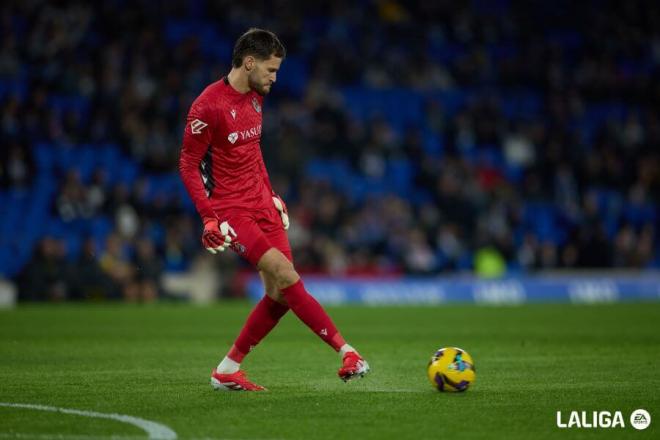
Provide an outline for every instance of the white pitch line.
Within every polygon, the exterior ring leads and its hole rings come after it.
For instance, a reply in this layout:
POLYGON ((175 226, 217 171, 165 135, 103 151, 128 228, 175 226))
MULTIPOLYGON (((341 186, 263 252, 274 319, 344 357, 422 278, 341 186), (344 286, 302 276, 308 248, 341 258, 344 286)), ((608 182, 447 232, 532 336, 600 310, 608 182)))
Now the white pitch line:
POLYGON ((31 404, 9 403, 0 402, 0 407, 21 408, 62 413, 82 416, 87 417, 109 419, 114 420, 133 425, 145 431, 148 435, 148 439, 159 440, 177 440, 177 433, 165 425, 159 423, 131 416, 111 413, 101 413, 97 412, 63 408, 31 404))
POLYGON ((110 435, 80 435, 58 434, 42 434, 20 433, 0 433, 0 438, 12 439, 53 440, 144 440, 145 436, 132 436, 110 435))
MULTIPOLYGON (((40 434, 18 433, 0 433, 0 439, 18 439, 41 440, 143 440, 146 438, 142 436, 103 435, 86 435, 52 434, 40 434)), ((246 439, 216 438, 206 437, 198 438, 193 437, 191 438, 186 438, 185 440, 285 440, 281 438, 250 438, 246 439)))

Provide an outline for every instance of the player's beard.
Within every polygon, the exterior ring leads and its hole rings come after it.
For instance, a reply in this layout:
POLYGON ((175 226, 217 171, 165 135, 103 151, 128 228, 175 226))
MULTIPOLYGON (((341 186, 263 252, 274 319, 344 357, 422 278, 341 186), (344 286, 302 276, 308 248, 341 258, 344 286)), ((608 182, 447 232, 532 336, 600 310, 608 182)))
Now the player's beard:
POLYGON ((265 84, 260 83, 250 76, 248 76, 248 79, 249 87, 260 95, 264 96, 269 93, 270 89, 271 88, 266 88, 265 84))

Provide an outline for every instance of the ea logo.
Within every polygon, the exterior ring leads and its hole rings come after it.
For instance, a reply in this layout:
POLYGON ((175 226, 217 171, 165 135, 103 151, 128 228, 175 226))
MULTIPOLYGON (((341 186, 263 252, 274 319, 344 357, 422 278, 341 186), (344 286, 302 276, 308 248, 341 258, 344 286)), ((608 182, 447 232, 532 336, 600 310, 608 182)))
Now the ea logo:
POLYGON ((651 418, 650 413, 643 409, 638 409, 633 411, 630 417, 630 422, 633 428, 640 430, 644 430, 649 426, 651 422, 651 418))

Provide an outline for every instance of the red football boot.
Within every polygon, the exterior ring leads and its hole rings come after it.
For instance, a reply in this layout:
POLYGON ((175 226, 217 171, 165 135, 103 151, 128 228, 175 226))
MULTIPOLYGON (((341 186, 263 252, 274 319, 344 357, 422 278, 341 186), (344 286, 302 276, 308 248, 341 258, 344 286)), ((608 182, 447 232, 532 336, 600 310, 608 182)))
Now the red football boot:
POLYGON ((216 369, 212 370, 211 384, 215 390, 232 391, 266 391, 266 388, 249 381, 245 375, 244 371, 240 370, 234 373, 228 374, 224 374, 218 373, 216 369))
POLYGON ((339 369, 338 374, 341 379, 346 382, 352 379, 364 377, 370 370, 369 365, 357 352, 351 351, 344 354, 342 367, 339 369))

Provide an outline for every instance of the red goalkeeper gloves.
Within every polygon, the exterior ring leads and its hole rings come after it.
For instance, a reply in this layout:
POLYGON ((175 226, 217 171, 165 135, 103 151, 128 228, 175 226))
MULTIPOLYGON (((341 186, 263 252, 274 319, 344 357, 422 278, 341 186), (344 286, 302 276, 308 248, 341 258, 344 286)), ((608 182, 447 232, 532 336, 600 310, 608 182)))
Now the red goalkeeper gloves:
POLYGON ((280 215, 284 229, 288 231, 289 225, 289 220, 288 211, 286 205, 283 200, 279 195, 273 193, 272 199, 274 204, 280 215))
POLYGON ((213 254, 218 252, 222 252, 230 246, 232 241, 232 235, 235 239, 237 235, 233 228, 225 221, 219 224, 217 219, 213 218, 204 218, 204 230, 202 238, 202 243, 207 250, 213 254))

